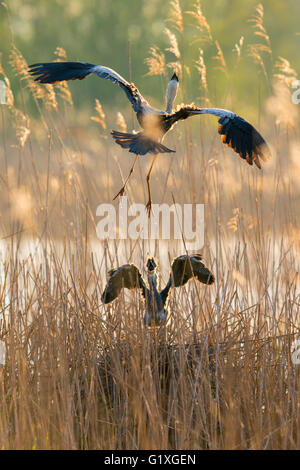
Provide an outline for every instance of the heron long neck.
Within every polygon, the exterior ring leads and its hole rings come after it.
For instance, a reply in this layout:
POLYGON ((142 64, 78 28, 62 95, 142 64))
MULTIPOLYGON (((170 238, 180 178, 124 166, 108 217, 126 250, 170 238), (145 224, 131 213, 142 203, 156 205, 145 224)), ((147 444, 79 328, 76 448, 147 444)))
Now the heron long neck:
POLYGON ((145 324, 149 326, 151 325, 158 326, 164 322, 166 318, 166 312, 164 309, 164 302, 163 302, 160 294, 157 289, 157 274, 155 273, 151 275, 148 272, 148 277, 149 289, 147 292, 147 310, 144 319, 145 324))
POLYGON ((150 291, 154 293, 154 295, 158 294, 159 295, 157 288, 157 274, 149 275, 148 273, 148 279, 150 290, 150 291))
POLYGON ((177 94, 178 88, 178 81, 176 80, 171 80, 168 85, 166 93, 166 113, 170 114, 171 113, 172 113, 173 108, 173 104, 175 100, 177 94))
POLYGON ((150 309, 153 310, 153 313, 159 309, 160 308, 161 298, 160 300, 160 295, 157 289, 157 275, 156 273, 152 275, 148 275, 148 280, 150 293, 149 304, 150 309))

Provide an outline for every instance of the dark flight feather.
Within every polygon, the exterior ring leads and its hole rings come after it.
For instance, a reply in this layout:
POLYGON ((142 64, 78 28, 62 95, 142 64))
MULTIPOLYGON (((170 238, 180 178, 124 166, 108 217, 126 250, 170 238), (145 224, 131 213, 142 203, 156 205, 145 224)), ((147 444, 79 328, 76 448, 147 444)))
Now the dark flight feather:
POLYGON ((83 79, 92 72, 93 64, 82 62, 51 62, 49 63, 39 63, 30 65, 29 69, 29 73, 34 77, 35 81, 42 83, 55 83, 61 81, 68 80, 83 79))
POLYGON ((173 261, 171 269, 172 269, 173 283, 174 287, 178 287, 183 285, 188 282, 191 278, 195 278, 199 281, 205 284, 210 284, 214 283, 214 277, 208 268, 207 269, 202 261, 202 255, 196 254, 191 256, 183 255, 177 258, 173 261))
POLYGON ((106 287, 102 295, 102 300, 105 304, 111 302, 118 297, 123 287, 124 288, 132 289, 137 288, 141 288, 144 297, 145 297, 146 287, 140 272, 138 268, 133 264, 126 264, 116 269, 109 270, 109 279, 106 287))
POLYGON ((270 151, 264 139, 254 127, 248 122, 239 116, 235 115, 234 118, 223 117, 219 119, 219 132, 222 136, 222 141, 236 152, 239 156, 247 161, 251 165, 255 163, 258 168, 261 168, 260 158, 265 162, 270 156, 270 151))
POLYGON ((124 133, 116 131, 112 131, 111 133, 116 142, 123 148, 129 149, 129 152, 140 155, 144 155, 147 153, 151 153, 155 154, 160 153, 173 153, 174 151, 166 147, 160 143, 153 140, 149 138, 142 132, 136 134, 132 134, 124 133))

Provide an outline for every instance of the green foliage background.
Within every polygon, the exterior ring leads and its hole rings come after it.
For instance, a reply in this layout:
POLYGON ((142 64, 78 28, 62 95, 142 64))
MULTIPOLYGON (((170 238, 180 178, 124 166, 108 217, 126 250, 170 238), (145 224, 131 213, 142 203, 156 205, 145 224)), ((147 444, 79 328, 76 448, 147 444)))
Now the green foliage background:
MULTIPOLYGON (((171 23, 165 23, 166 18, 171 14, 169 1, 153 0, 6 0, 10 13, 10 28, 5 8, 0 8, 0 48, 3 63, 9 73, 8 55, 11 46, 10 39, 12 29, 16 45, 22 52, 28 63, 53 60, 53 52, 58 45, 67 51, 68 60, 81 60, 113 67, 126 78, 131 78, 146 96, 154 100, 154 104, 158 105, 162 103, 166 77, 162 80, 157 76, 144 76, 149 71, 144 61, 149 54, 150 47, 156 45, 164 50, 169 46, 167 37, 163 32, 165 26, 171 27, 171 23)), ((247 52, 247 45, 258 41, 248 21, 253 13, 258 0, 202 0, 201 6, 210 26, 214 40, 218 40, 221 47, 230 72, 228 77, 214 67, 216 51, 212 44, 195 42, 199 35, 194 27, 192 18, 184 13, 185 30, 182 38, 177 34, 185 65, 190 68, 190 73, 186 78, 186 100, 197 102, 200 94, 198 73, 194 67, 194 61, 198 59, 199 47, 203 48, 205 62, 207 66, 210 97, 215 106, 222 106, 224 98, 229 91, 234 97, 233 104, 238 104, 240 112, 257 110, 258 96, 258 68, 247 52), (238 69, 234 69, 235 54, 231 51, 243 35, 244 37, 243 55, 238 69)), ((262 0, 265 14, 264 24, 270 37, 274 60, 280 55, 289 60, 292 66, 298 72, 300 68, 300 23, 300 2, 296 0, 262 0)), ((94 77, 79 83, 70 84, 77 109, 92 108, 96 96, 105 104, 122 108, 128 106, 126 101, 118 89, 94 77)), ((193 9, 194 0, 180 0, 181 7, 184 12, 193 9)), ((268 89, 262 79, 259 92, 266 96, 268 89)), ((171 53, 165 51, 167 60, 175 60, 171 53)), ((11 73, 13 89, 16 84, 11 73)), ((268 73, 272 72, 271 62, 268 73)))

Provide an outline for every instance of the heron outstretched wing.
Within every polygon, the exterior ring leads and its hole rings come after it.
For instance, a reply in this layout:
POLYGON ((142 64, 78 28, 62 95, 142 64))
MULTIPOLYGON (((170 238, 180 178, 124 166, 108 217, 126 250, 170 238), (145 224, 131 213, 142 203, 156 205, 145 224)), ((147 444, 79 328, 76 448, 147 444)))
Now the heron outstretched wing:
POLYGON ((248 121, 228 110, 216 108, 199 108, 193 105, 184 106, 183 104, 174 114, 176 120, 186 119, 189 116, 201 114, 210 114, 219 117, 219 126, 218 131, 222 138, 222 142, 233 149, 239 156, 247 161, 251 165, 255 163, 258 168, 261 168, 261 164, 260 160, 267 161, 271 156, 270 150, 265 140, 260 134, 248 121))
POLYGON ((150 106, 133 83, 129 83, 120 75, 112 69, 104 66, 91 64, 84 62, 60 62, 37 63, 29 66, 29 73, 36 79, 34 80, 44 84, 53 84, 60 81, 69 80, 83 79, 88 75, 92 73, 95 74, 101 78, 109 80, 114 83, 118 84, 125 92, 127 97, 131 103, 135 112, 150 106))
POLYGON ((175 288, 183 285, 188 282, 191 278, 195 278, 202 283, 207 284, 212 284, 214 281, 214 277, 210 270, 206 267, 202 261, 202 256, 198 254, 189 256, 187 255, 182 255, 174 259, 172 263, 171 271, 172 282, 175 288))
POLYGON ((182 286, 187 283, 190 279, 195 278, 202 283, 207 284, 213 284, 215 279, 214 276, 209 269, 205 267, 204 263, 201 261, 203 257, 199 254, 189 256, 187 255, 182 255, 174 259, 172 263, 170 276, 167 284, 164 289, 160 293, 161 297, 164 303, 166 302, 169 292, 171 287, 177 287, 182 286))
POLYGON ((104 291, 102 295, 102 301, 105 303, 109 303, 118 297, 123 287, 130 289, 138 288, 142 289, 142 293, 145 299, 147 288, 140 272, 138 268, 133 264, 126 264, 116 269, 109 270, 109 278, 106 286, 104 291))

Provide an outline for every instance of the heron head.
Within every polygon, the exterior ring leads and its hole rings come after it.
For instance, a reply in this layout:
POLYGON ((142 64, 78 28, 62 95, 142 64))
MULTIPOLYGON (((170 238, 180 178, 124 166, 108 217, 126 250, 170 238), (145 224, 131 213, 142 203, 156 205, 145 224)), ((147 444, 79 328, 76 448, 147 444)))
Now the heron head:
POLYGON ((174 72, 171 78, 171 80, 175 80, 175 81, 179 82, 179 79, 177 74, 175 73, 177 72, 174 72))
POLYGON ((157 265, 153 257, 149 257, 146 264, 146 269, 147 267, 148 274, 152 275, 153 274, 156 272, 157 265))

